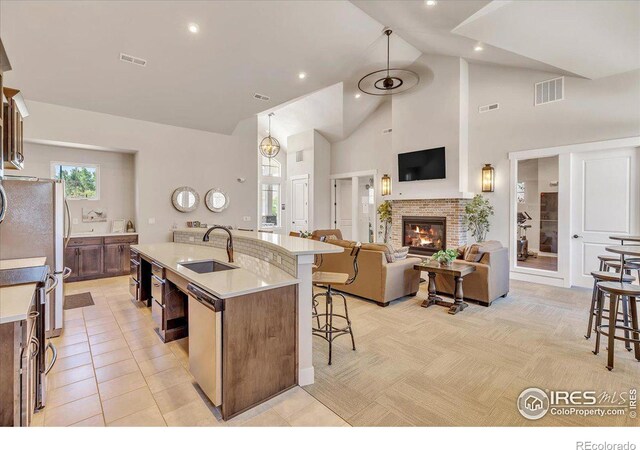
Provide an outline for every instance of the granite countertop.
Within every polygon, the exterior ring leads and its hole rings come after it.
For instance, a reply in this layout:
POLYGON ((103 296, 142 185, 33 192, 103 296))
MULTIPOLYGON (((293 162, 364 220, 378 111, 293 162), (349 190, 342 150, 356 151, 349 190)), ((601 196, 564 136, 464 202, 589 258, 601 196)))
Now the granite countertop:
MULTIPOLYGON (((231 230, 232 236, 239 237, 263 242, 277 246, 294 255, 307 255, 334 253, 340 253, 344 251, 344 248, 324 242, 281 234, 258 232, 231 230)), ((202 236, 208 230, 205 228, 181 228, 173 230, 175 232, 181 232, 190 233, 202 236)), ((220 230, 214 230, 213 233, 218 233, 226 237, 226 232, 220 230)))
POLYGON ((297 284, 299 280, 273 265, 248 255, 236 252, 234 256, 234 263, 228 263, 226 250, 207 246, 176 243, 157 243, 131 246, 147 258, 151 259, 206 291, 222 299, 235 297, 246 294, 297 284), (212 259, 237 268, 236 269, 200 274, 180 265, 179 262, 190 262, 208 260, 212 259))
POLYGON ((78 232, 76 233, 71 233, 70 238, 98 237, 122 236, 134 236, 139 234, 136 232, 110 233, 112 232, 78 232))

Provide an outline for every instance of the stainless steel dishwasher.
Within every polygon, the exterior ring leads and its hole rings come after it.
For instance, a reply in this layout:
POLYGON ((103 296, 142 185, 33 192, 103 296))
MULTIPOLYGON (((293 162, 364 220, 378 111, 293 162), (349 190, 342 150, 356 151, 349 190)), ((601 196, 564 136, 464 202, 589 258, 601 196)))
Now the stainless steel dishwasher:
POLYGON ((189 365, 191 373, 203 391, 216 406, 220 406, 222 402, 222 311, 224 307, 224 301, 206 292, 193 284, 189 284, 187 288, 189 295, 189 311, 188 315, 189 339, 189 365))

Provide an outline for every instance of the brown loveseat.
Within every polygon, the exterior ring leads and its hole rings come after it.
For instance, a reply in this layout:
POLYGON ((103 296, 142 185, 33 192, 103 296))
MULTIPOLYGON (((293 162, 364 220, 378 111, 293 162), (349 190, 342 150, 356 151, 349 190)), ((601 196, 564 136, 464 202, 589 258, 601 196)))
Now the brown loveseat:
MULTIPOLYGON (((509 290, 509 261, 508 250, 499 241, 487 241, 477 245, 481 255, 479 261, 475 262, 462 259, 455 260, 457 263, 468 264, 477 267, 474 272, 464 277, 463 282, 463 290, 464 298, 474 300, 488 306, 497 298, 506 296, 509 290)), ((442 293, 452 295, 455 286, 453 277, 437 274, 436 279, 436 290, 442 293)))
MULTIPOLYGON (((409 295, 415 295, 419 289, 420 275, 418 271, 414 270, 413 266, 421 261, 419 258, 410 257, 389 264, 384 254, 376 244, 364 244, 358 258, 359 272, 354 284, 339 287, 341 291, 375 301, 382 306, 386 306, 393 300, 409 295)), ((322 236, 338 239, 330 239, 326 242, 345 247, 345 252, 336 254, 325 254, 322 258, 322 263, 318 270, 328 272, 353 273, 353 259, 350 255, 351 248, 355 242, 342 240, 341 230, 315 230, 311 238, 318 239, 322 236)))

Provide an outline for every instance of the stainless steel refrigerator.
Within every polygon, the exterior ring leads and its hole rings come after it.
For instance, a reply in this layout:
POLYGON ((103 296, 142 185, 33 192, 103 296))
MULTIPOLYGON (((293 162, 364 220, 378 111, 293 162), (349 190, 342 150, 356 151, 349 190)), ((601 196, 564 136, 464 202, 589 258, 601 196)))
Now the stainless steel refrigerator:
POLYGON ((48 294, 45 310, 45 323, 46 337, 60 336, 64 323, 64 278, 70 271, 64 267, 64 248, 70 234, 70 225, 68 209, 64 193, 64 182, 59 180, 22 177, 11 177, 6 175, 0 180, 5 194, 3 219, 0 223, 0 260, 37 257, 45 257, 51 273, 58 281, 56 288, 48 294))

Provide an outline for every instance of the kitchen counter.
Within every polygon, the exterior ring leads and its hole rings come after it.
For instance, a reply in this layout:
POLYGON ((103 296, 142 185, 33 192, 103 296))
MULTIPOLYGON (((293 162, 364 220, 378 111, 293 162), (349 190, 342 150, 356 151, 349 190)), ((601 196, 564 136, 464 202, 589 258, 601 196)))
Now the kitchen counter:
POLYGON ((157 262, 165 267, 217 297, 224 299, 291 285, 298 284, 298 279, 266 262, 245 254, 235 253, 234 257, 235 263, 227 263, 228 258, 225 250, 206 246, 177 243, 162 243, 158 244, 133 245, 132 248, 136 250, 142 255, 157 262), (236 269, 200 274, 178 264, 181 262, 189 262, 207 260, 211 259, 236 267, 236 269))
POLYGON ((29 310, 34 299, 34 292, 38 284, 34 283, 19 285, 0 288, 0 324, 14 322, 26 319, 29 310))
POLYGON ((101 237, 122 236, 134 236, 139 234, 136 232, 111 233, 109 232, 78 232, 76 233, 71 233, 70 238, 96 237, 101 237))
POLYGON ((0 260, 0 270, 13 269, 40 266, 44 265, 46 262, 46 257, 36 257, 34 258, 13 259, 9 260, 0 260))
MULTIPOLYGON (((276 246, 281 248, 293 255, 309 255, 331 253, 340 253, 344 251, 344 248, 324 242, 281 234, 230 230, 234 238, 238 237, 258 241, 276 246)), ((173 230, 178 232, 189 233, 202 237, 208 228, 181 228, 173 230)), ((215 230, 211 233, 219 234, 226 236, 226 232, 219 230, 215 230)))

